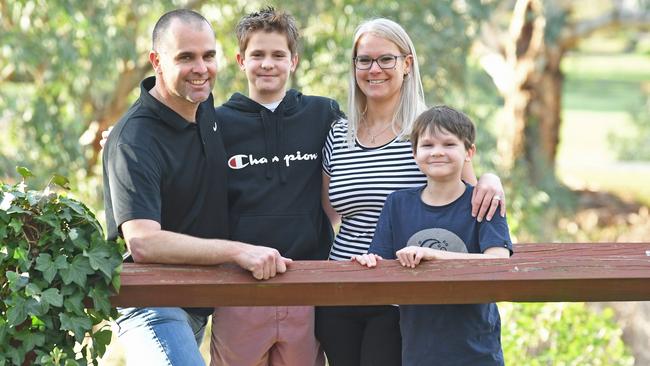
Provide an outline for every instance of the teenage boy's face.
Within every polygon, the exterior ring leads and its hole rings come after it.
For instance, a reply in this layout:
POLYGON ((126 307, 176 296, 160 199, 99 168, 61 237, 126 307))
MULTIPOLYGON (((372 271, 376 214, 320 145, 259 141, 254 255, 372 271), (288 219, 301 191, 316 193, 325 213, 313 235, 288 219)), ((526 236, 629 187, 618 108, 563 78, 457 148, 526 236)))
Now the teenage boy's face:
POLYGON ((291 72, 295 71, 298 59, 297 55, 292 55, 288 45, 287 37, 283 33, 258 31, 252 34, 249 40, 244 54, 237 54, 237 60, 241 69, 245 71, 248 82, 250 98, 260 103, 271 103, 281 100, 285 94, 287 81, 291 72))
POLYGON ((470 149, 466 149, 464 143, 455 135, 445 130, 440 130, 433 133, 427 131, 421 136, 417 145, 417 149, 414 153, 414 158, 421 171, 429 178, 442 181, 451 180, 460 180, 462 169, 465 163, 471 161, 475 151, 474 144, 470 149))

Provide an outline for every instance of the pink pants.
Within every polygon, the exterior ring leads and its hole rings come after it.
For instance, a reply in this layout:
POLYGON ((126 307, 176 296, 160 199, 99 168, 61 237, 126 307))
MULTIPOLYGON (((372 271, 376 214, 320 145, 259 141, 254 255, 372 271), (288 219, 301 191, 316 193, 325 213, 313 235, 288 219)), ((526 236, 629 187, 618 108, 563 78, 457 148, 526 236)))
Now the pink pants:
POLYGON ((314 307, 308 306, 282 307, 224 307, 216 308, 213 314, 211 341, 211 366, 324 366, 325 362, 323 352, 314 334, 314 307))

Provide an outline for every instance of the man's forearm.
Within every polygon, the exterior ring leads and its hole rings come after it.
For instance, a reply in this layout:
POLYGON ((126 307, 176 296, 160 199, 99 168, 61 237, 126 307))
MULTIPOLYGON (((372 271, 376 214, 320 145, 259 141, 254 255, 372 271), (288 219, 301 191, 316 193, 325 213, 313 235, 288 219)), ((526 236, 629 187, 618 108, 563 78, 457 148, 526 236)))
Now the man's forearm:
POLYGON ((146 263, 181 264, 210 265, 230 262, 234 262, 235 256, 247 245, 242 243, 219 239, 205 239, 163 230, 135 235, 128 239, 127 243, 135 262, 146 263))

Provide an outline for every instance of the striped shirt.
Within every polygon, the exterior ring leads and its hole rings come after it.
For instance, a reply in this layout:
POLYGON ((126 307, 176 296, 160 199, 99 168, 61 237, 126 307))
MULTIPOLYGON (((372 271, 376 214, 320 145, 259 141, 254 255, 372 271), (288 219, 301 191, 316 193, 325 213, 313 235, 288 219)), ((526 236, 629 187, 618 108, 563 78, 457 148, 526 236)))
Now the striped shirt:
POLYGON ((350 148, 347 143, 347 121, 339 121, 332 126, 323 149, 323 170, 330 177, 329 198, 333 208, 341 215, 341 225, 332 247, 329 258, 335 260, 347 260, 356 255, 366 253, 370 245, 381 210, 388 195, 396 190, 419 186, 426 184, 426 178, 419 170, 413 158, 410 142, 394 140, 380 147, 367 148, 362 146, 356 140, 354 147, 350 148))

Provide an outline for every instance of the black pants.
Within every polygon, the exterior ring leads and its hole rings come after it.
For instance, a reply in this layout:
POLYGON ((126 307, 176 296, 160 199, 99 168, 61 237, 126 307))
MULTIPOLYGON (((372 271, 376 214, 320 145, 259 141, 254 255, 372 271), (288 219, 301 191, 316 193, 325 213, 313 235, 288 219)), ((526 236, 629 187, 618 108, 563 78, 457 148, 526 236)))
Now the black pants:
POLYGON ((399 326, 399 310, 397 306, 350 306, 316 307, 316 336, 324 349, 330 366, 401 366, 401 336, 399 326))

